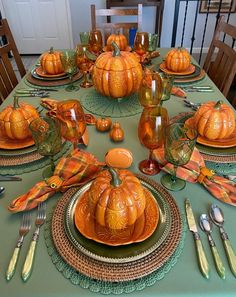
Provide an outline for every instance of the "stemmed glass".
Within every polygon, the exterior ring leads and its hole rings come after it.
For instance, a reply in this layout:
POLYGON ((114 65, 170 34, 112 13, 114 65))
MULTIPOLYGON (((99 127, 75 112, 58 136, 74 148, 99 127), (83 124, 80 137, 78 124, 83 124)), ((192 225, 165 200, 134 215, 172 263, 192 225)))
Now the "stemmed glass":
POLYGON ((184 188, 186 184, 185 180, 176 177, 177 168, 188 163, 190 159, 195 146, 196 141, 197 137, 197 130, 191 127, 190 127, 183 123, 173 123, 167 126, 165 132, 165 141, 164 145, 165 159, 169 162, 174 165, 173 174, 166 174, 162 176, 161 181, 162 185, 168 189, 172 191, 178 191, 184 188))
POLYGON ((80 85, 81 87, 86 88, 92 87, 93 85, 92 81, 89 81, 87 76, 90 71, 91 70, 94 63, 93 60, 90 59, 90 54, 87 49, 87 46, 84 46, 78 45, 76 50, 77 52, 77 64, 78 68, 82 71, 83 75, 83 80, 80 85))
POLYGON ((61 150, 62 144, 60 129, 60 125, 57 119, 55 119, 48 117, 39 117, 32 121, 29 126, 31 132, 37 148, 38 153, 43 156, 49 156, 51 164, 49 168, 48 166, 43 172, 43 177, 46 178, 52 176, 55 168, 54 160, 53 159, 54 155, 58 153, 61 150))
POLYGON ((134 44, 134 50, 138 55, 142 56, 148 51, 149 45, 149 37, 147 32, 137 32, 135 37, 134 44))
POLYGON ((152 157, 153 150, 163 145, 164 141, 164 130, 168 123, 168 115, 165 108, 164 110, 160 105, 153 107, 148 107, 144 108, 143 112, 142 112, 138 127, 138 134, 140 142, 147 148, 150 150, 148 159, 144 160, 139 163, 139 167, 140 171, 148 175, 154 175, 160 172, 160 169, 158 163, 152 157))
POLYGON ((103 44, 102 35, 101 31, 97 30, 91 30, 89 36, 89 42, 88 40, 89 46, 89 50, 96 55, 98 55, 102 52, 103 44))
POLYGON ((144 68, 143 73, 141 84, 139 89, 138 96, 140 104, 144 107, 148 107, 155 106, 159 105, 162 97, 163 91, 163 86, 161 77, 159 73, 151 71, 149 68, 144 68))
POLYGON ((79 87, 74 85, 72 80, 73 76, 77 71, 77 63, 76 59, 77 55, 76 56, 76 51, 72 50, 67 50, 61 53, 61 60, 64 71, 64 72, 68 74, 70 80, 70 84, 67 86, 65 90, 70 92, 79 90, 79 87))
POLYGON ((171 94, 173 85, 174 85, 174 81, 175 77, 172 75, 167 74, 163 72, 160 72, 159 74, 161 78, 162 82, 162 95, 160 104, 162 105, 164 101, 166 101, 170 99, 171 94))
POLYGON ((61 126, 61 134, 63 138, 73 143, 73 147, 74 149, 78 148, 79 139, 80 139, 85 131, 86 127, 85 117, 82 106, 80 104, 78 100, 76 100, 70 99, 72 100, 67 100, 59 102, 57 106, 57 119, 59 119, 61 126))

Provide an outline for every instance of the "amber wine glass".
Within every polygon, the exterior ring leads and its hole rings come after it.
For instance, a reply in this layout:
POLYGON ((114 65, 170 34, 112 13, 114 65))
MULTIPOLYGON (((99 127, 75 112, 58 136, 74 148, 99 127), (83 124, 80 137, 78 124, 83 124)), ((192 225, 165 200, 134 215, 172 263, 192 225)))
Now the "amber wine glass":
POLYGON ((87 46, 77 45, 77 50, 76 48, 77 56, 77 65, 83 74, 83 80, 80 85, 83 88, 88 88, 93 86, 93 82, 88 79, 88 74, 91 70, 93 66, 94 62, 91 58, 91 53, 88 51, 87 46))
POLYGON ((162 79, 159 73, 153 71, 148 68, 144 68, 143 73, 141 84, 139 89, 138 96, 140 104, 144 107, 149 107, 156 106, 161 103, 160 102, 162 97, 163 89, 162 79))
POLYGON ((166 174, 162 176, 161 181, 162 185, 169 190, 174 191, 178 191, 183 189, 186 184, 185 180, 177 178, 176 174, 178 167, 184 165, 188 163, 190 159, 195 146, 196 141, 197 137, 197 130, 183 123, 172 123, 166 127, 165 132, 165 140, 164 147, 165 159, 173 165, 173 174, 166 174))
POLYGON ((77 71, 76 51, 72 50, 67 50, 63 52, 62 53, 60 57, 64 71, 64 72, 68 74, 70 80, 70 84, 67 86, 65 90, 69 92, 79 90, 79 87, 74 85, 72 80, 73 78, 73 76, 77 71))
POLYGON ((85 131, 86 127, 85 115, 84 114, 82 106, 81 106, 79 101, 74 99, 70 99, 72 100, 66 100, 59 103, 58 102, 57 109, 57 117, 60 121, 61 127, 61 134, 63 138, 73 143, 73 145, 74 149, 78 148, 78 144, 80 139, 85 131))
POLYGON ((134 50, 138 55, 142 57, 143 55, 147 53, 149 46, 149 37, 147 32, 137 32, 135 37, 134 44, 134 50))
POLYGON ((46 178, 52 176, 55 168, 54 160, 53 159, 54 155, 58 153, 61 150, 62 144, 60 129, 60 125, 59 120, 48 117, 39 117, 32 121, 29 126, 31 132, 37 148, 38 153, 43 156, 48 156, 50 159, 50 163, 51 163, 50 167, 46 167, 43 172, 43 177, 46 178))
POLYGON ((89 42, 88 40, 89 46, 89 50, 96 55, 98 55, 102 52, 103 44, 102 34, 100 30, 91 30, 89 36, 89 42))
POLYGON ((164 141, 164 129, 168 124, 169 120, 167 110, 159 105, 155 107, 148 107, 144 108, 143 112, 142 112, 138 127, 138 134, 140 142, 147 148, 149 149, 149 158, 140 162, 139 167, 140 171, 148 175, 154 175, 160 172, 160 169, 157 161, 152 158, 153 150, 163 145, 164 141))

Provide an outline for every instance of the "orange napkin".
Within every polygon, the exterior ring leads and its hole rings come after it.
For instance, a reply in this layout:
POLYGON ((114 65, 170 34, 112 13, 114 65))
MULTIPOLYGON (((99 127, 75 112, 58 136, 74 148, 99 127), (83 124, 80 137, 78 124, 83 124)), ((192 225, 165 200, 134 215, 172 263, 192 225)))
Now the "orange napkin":
POLYGON ((8 208, 12 212, 18 212, 32 209, 36 207, 41 202, 46 200, 50 197, 54 195, 57 191, 64 192, 69 188, 75 186, 80 186, 84 184, 95 177, 105 164, 100 162, 91 154, 87 152, 75 149, 67 156, 62 158, 57 165, 54 172, 53 176, 44 181, 39 182, 25 194, 22 195, 12 201, 8 208))
MULTIPOLYGON (((204 186, 214 197, 226 203, 236 206, 236 183, 228 179, 215 175, 213 171, 206 168, 204 160, 199 151, 195 148, 192 155, 190 161, 186 165, 180 166, 177 169, 176 176, 184 180, 194 183, 198 182, 204 186)), ((174 173, 174 166, 166 161, 164 157, 164 148, 162 147, 157 149, 153 153, 154 157, 158 162, 158 163, 162 165, 162 170, 172 174, 174 173)))

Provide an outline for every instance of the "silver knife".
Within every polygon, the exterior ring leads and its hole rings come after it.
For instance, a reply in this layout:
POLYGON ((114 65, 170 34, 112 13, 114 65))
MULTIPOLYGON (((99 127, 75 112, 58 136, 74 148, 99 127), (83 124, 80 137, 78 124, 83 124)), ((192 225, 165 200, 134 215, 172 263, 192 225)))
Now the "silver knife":
POLYGON ((0 181, 22 181, 22 178, 15 176, 6 176, 8 175, 5 176, 1 175, 0 177, 0 181))
POLYGON ((187 199, 186 198, 185 203, 186 213, 189 230, 193 233, 196 246, 198 261, 200 270, 204 277, 208 279, 209 277, 210 270, 208 262, 202 245, 199 233, 198 232, 196 222, 193 213, 190 203, 191 202, 187 199))

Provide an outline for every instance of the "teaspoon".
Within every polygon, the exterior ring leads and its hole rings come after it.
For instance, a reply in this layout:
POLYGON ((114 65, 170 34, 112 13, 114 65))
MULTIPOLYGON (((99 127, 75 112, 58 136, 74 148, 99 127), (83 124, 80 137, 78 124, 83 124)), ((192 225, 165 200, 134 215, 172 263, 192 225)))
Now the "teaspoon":
POLYGON ((5 189, 3 186, 0 186, 0 195, 4 193, 5 189))
POLYGON ((223 240, 224 246, 228 260, 231 270, 235 277, 236 277, 236 257, 233 249, 229 240, 228 236, 223 227, 224 219, 223 213, 221 209, 216 205, 212 204, 210 210, 210 216, 213 222, 219 227, 222 240, 223 240))
POLYGON ((223 264, 217 249, 214 241, 211 234, 212 230, 212 224, 209 218, 206 214, 202 214, 200 217, 200 221, 199 223, 202 230, 207 234, 208 240, 210 245, 214 260, 216 268, 218 273, 221 278, 225 279, 225 268, 223 264))

